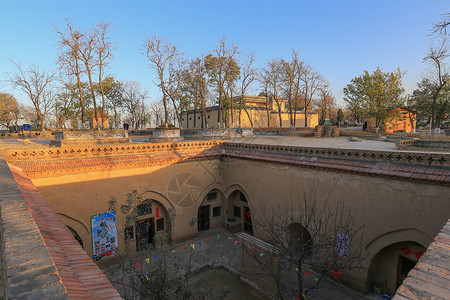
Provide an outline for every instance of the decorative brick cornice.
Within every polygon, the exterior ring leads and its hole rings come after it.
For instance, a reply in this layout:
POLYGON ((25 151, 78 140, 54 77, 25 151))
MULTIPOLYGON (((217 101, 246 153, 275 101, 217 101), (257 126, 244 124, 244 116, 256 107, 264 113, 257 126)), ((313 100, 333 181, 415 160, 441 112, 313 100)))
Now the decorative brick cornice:
POLYGON ((264 162, 305 167, 310 168, 365 175, 379 177, 384 177, 435 184, 450 186, 450 168, 446 167, 419 165, 399 163, 392 163, 380 161, 359 160, 342 158, 317 156, 315 155, 295 155, 287 153, 277 153, 266 151, 245 150, 228 148, 224 155, 228 157, 264 162))
POLYGON ((75 147, 57 149, 51 148, 29 151, 7 151, 9 162, 19 167, 31 178, 60 176, 72 174, 102 171, 149 167, 157 165, 165 165, 187 161, 211 159, 226 156, 235 158, 329 170, 334 171, 381 177, 387 177, 434 184, 449 185, 450 181, 450 155, 445 153, 426 153, 403 151, 392 152, 388 151, 341 149, 237 143, 231 143, 220 141, 197 141, 193 142, 169 143, 160 143, 75 147))
POLYGON ((401 163, 427 165, 440 166, 450 166, 450 153, 435 153, 423 152, 401 151, 364 150, 356 149, 341 149, 329 148, 311 147, 289 146, 253 144, 241 143, 227 143, 222 144, 223 148, 246 150, 257 151, 272 152, 296 155, 308 155, 349 159, 384 162, 389 163, 401 163))
POLYGON ((85 157, 79 157, 71 159, 66 158, 62 160, 50 159, 37 161, 25 160, 12 162, 14 165, 20 168, 31 178, 49 177, 92 172, 126 169, 149 167, 153 166, 173 164, 190 159, 205 159, 214 157, 222 154, 218 148, 212 149, 192 150, 144 153, 132 155, 85 157))
POLYGON ((193 141, 191 142, 161 143, 125 144, 93 146, 80 146, 56 148, 50 148, 26 150, 13 150, 5 151, 4 155, 7 161, 38 160, 76 158, 102 156, 110 156, 148 153, 172 151, 195 150, 207 149, 221 145, 224 141, 193 141))

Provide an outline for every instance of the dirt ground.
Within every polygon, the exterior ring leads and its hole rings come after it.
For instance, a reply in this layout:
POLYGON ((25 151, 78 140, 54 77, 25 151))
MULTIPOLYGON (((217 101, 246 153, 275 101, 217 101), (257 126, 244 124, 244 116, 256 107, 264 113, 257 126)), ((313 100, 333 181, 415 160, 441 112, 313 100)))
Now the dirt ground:
POLYGON ((253 300, 261 300, 270 299, 266 294, 258 290, 244 281, 224 267, 213 268, 211 267, 204 267, 191 277, 192 283, 203 283, 207 282, 207 285, 201 284, 198 286, 207 286, 210 299, 221 299, 234 300, 238 299, 253 300))

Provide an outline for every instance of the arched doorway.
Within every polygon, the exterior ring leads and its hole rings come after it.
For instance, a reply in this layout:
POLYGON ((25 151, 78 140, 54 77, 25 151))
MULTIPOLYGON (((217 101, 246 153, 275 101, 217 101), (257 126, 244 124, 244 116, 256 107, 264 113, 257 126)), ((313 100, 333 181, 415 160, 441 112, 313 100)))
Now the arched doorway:
POLYGON ((143 201, 137 206, 132 215, 133 222, 124 228, 124 232, 125 240, 130 243, 134 241, 136 246, 136 251, 147 249, 152 246, 170 241, 171 235, 171 223, 168 212, 164 206, 159 201, 148 199, 143 201))
POLYGON ((418 260, 423 254, 426 248, 418 243, 411 241, 405 241, 392 244, 381 249, 373 258, 370 264, 368 276, 367 280, 369 291, 377 290, 377 293, 385 293, 392 296, 394 295, 396 290, 401 284, 411 269, 413 269, 418 260))
POLYGON ((311 236, 308 230, 303 226, 299 223, 291 223, 286 229, 286 236, 291 253, 292 253, 299 257, 307 257, 312 256, 313 245, 313 241, 311 236))
POLYGON ((198 231, 202 231, 210 229, 222 227, 225 216, 226 212, 224 210, 224 198, 222 192, 217 189, 212 189, 203 199, 198 209, 198 221, 197 223, 198 227, 198 231))
POLYGON ((236 190, 231 193, 229 197, 229 201, 228 210, 230 213, 229 215, 233 217, 242 221, 243 231, 249 234, 253 235, 253 231, 252 216, 247 198, 245 196, 241 191, 236 190))
POLYGON ((67 227, 74 237, 76 241, 77 240, 83 249, 84 249, 83 242, 81 238, 75 230, 68 226, 67 227))

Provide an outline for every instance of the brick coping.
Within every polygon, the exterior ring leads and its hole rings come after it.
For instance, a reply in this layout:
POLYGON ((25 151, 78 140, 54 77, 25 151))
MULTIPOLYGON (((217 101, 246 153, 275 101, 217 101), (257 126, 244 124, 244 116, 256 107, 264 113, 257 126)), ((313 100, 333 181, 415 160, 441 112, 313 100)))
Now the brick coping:
MULTIPOLYGON (((141 168, 157 165, 161 165, 205 159, 214 159, 222 157, 227 157, 311 168, 322 169, 339 172, 355 173, 370 176, 395 178, 403 180, 423 182, 431 184, 450 185, 450 169, 447 163, 450 156, 415 156, 410 153, 391 153, 387 151, 350 151, 339 149, 305 148, 307 147, 224 143, 183 143, 179 145, 171 144, 134 147, 116 150, 112 147, 94 147, 87 151, 87 155, 75 154, 71 156, 66 155, 57 157, 47 153, 42 154, 46 159, 31 160, 31 158, 25 159, 22 154, 16 151, 16 161, 10 155, 11 163, 20 168, 31 178, 40 178, 79 174, 87 172, 101 172, 115 170, 141 168), (99 155, 90 155, 93 149, 99 155)), ((31 155, 28 151, 26 156, 31 155)))
POLYGON ((103 273, 98 267, 88 256, 53 209, 38 191, 26 174, 12 167, 11 171, 18 185, 27 206, 44 240, 47 250, 54 262, 58 274, 69 298, 74 299, 122 299, 103 273))
POLYGON ((398 289, 393 299, 398 300, 427 299, 450 299, 450 218, 446 224, 428 247, 424 254, 419 260, 414 269, 409 272, 403 283, 398 289))

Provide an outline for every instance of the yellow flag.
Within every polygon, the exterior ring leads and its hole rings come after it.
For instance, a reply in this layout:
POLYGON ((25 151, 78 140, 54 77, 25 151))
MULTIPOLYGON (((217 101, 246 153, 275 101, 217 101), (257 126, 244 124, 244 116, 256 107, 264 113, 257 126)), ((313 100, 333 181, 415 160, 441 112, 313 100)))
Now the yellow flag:
POLYGON ((195 251, 195 244, 191 244, 191 246, 195 251))
POLYGON ((144 260, 147 261, 145 262, 149 263, 149 258, 148 258, 144 260))

